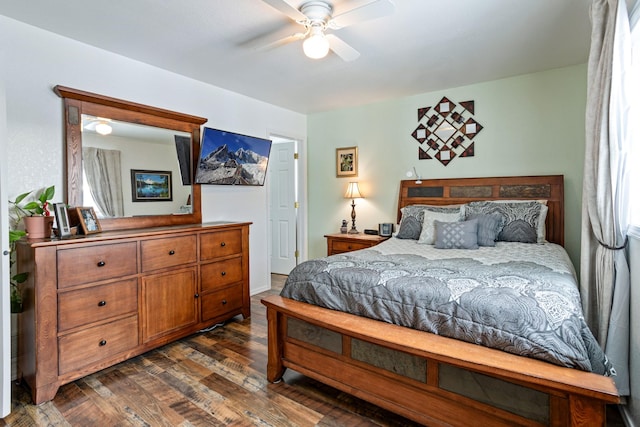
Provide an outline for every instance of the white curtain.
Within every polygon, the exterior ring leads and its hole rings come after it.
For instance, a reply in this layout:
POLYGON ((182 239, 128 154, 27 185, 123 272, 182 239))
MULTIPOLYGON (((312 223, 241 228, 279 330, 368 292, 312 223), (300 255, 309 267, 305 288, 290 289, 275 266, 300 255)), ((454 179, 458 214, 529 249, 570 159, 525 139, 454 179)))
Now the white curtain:
POLYGON ((629 270, 625 249, 630 207, 630 178, 628 156, 630 152, 633 121, 631 114, 633 98, 639 96, 632 87, 637 76, 632 70, 632 44, 630 20, 624 0, 594 0, 591 9, 592 28, 591 49, 589 58, 586 121, 586 137, 583 188, 581 267, 581 290, 585 315, 589 324, 617 371, 616 384, 621 395, 629 395, 629 270))
POLYGON ((100 211, 107 217, 117 217, 124 216, 120 154, 119 150, 108 150, 91 147, 87 147, 83 149, 83 163, 84 171, 90 190, 92 196, 100 211))

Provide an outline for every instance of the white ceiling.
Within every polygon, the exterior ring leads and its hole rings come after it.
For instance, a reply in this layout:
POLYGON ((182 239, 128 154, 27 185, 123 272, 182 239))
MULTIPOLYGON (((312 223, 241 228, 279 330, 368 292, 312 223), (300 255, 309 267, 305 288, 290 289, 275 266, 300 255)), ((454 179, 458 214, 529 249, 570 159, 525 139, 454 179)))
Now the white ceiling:
MULTIPOLYGON (((394 0, 397 9, 392 15, 344 28, 333 32, 360 52, 360 58, 352 62, 345 62, 331 52, 325 59, 313 60, 304 56, 300 41, 268 51, 255 50, 250 42, 256 38, 283 28, 299 30, 290 19, 261 0, 1 0, 0 14, 146 63, 301 113, 310 113, 363 104, 587 62, 590 37, 589 0, 394 0)), ((372 0, 328 0, 334 6, 335 14, 372 0)), ((305 0, 288 0, 299 5, 305 0)))

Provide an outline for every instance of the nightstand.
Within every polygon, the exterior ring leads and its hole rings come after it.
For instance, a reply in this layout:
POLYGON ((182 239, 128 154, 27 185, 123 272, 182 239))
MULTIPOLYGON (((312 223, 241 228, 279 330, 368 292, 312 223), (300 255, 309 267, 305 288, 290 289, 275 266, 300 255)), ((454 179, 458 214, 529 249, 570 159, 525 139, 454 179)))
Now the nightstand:
POLYGON ((362 233, 356 234, 350 234, 337 233, 333 234, 329 234, 324 236, 327 240, 327 254, 331 255, 358 250, 372 247, 388 239, 390 237, 382 237, 378 235, 370 235, 362 233))

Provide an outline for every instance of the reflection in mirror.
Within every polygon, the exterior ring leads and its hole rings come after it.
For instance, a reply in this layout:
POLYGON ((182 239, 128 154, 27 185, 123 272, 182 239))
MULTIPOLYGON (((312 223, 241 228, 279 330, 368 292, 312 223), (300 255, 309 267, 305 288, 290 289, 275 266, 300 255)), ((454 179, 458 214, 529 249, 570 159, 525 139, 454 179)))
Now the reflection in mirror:
POLYGON ((101 213, 101 227, 103 231, 202 223, 200 191, 200 185, 192 181, 194 160, 199 156, 200 138, 200 128, 208 119, 61 86, 55 86, 53 91, 64 100, 64 116, 66 159, 66 203, 70 206, 90 206, 101 213), (132 182, 136 184, 133 191, 132 182))
MULTIPOLYGON (((100 218, 107 218, 133 216, 179 214, 191 213, 191 195, 190 164, 191 138, 189 133, 130 123, 84 114, 82 118, 83 163, 83 205, 92 206, 100 218), (160 173, 170 179, 162 185, 169 191, 162 197, 154 197, 152 193, 144 197, 135 197, 136 188, 133 184, 131 170, 141 170, 160 173)), ((150 182, 146 187, 155 188, 154 184, 150 182)))

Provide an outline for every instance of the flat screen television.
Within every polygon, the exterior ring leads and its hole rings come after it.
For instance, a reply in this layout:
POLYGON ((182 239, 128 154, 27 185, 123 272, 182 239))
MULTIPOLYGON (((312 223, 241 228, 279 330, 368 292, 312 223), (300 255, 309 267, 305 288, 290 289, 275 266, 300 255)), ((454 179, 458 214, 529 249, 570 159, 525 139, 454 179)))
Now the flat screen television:
POLYGON ((202 134, 201 151, 196 171, 195 182, 201 184, 234 185, 251 185, 260 186, 264 185, 272 141, 267 139, 249 136, 221 130, 205 127, 202 134))

